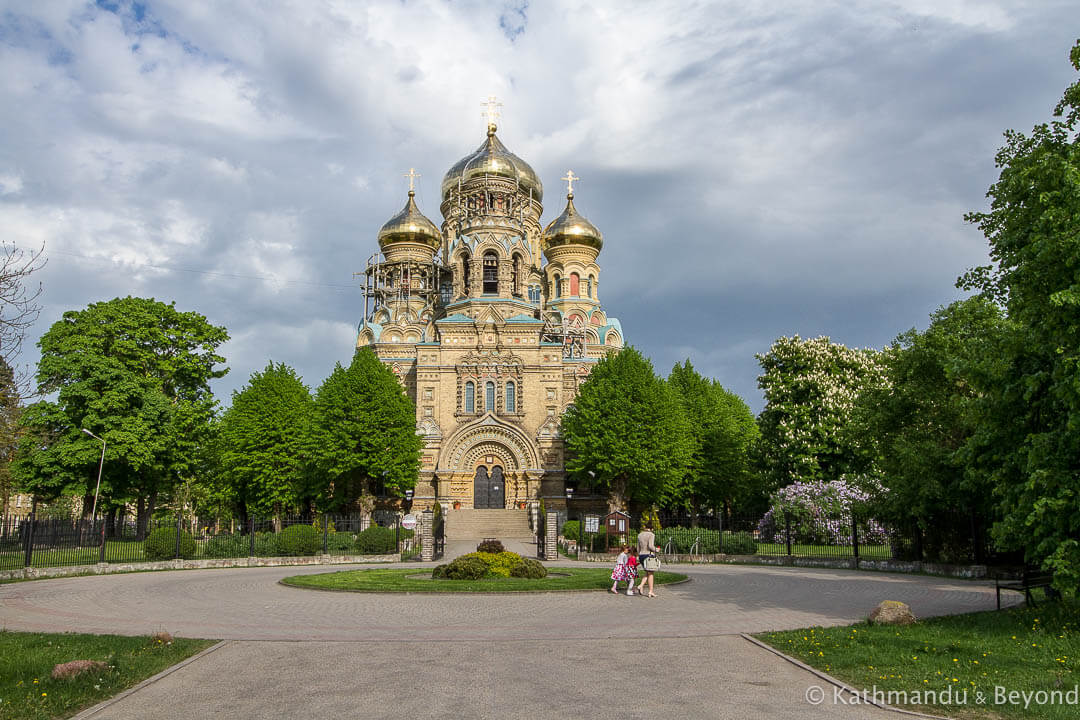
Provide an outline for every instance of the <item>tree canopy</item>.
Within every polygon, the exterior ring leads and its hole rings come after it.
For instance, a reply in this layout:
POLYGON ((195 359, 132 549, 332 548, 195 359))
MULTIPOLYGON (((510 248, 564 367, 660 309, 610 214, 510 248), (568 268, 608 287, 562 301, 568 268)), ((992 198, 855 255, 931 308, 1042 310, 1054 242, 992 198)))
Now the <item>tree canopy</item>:
POLYGON ((654 373, 651 363, 634 348, 629 346, 617 353, 610 353, 596 364, 589 377, 580 387, 578 396, 562 417, 561 427, 566 449, 566 472, 579 482, 609 494, 609 502, 613 508, 624 508, 629 500, 650 504, 660 502, 666 488, 677 486, 682 481, 693 451, 687 421, 678 398, 670 387, 654 373))
POLYGON ((305 445, 314 483, 313 487, 328 508, 339 508, 382 485, 388 492, 401 493, 414 487, 418 474, 423 438, 416 433, 416 408, 391 370, 367 347, 356 352, 347 369, 339 363, 317 391, 312 410, 312 417, 305 445))
POLYGON ((286 511, 296 509, 307 492, 304 442, 313 404, 310 392, 290 366, 270 362, 263 371, 253 373, 247 385, 233 395, 231 405, 221 418, 217 427, 218 473, 219 486, 242 511, 244 518, 249 513, 274 514, 279 520, 286 511))
POLYGON ((215 349, 229 337, 224 328, 210 325, 202 315, 150 299, 127 297, 92 304, 82 311, 69 311, 39 339, 41 354, 37 375, 38 393, 56 393, 56 401, 42 401, 27 408, 21 419, 28 432, 22 439, 13 470, 20 485, 45 498, 54 498, 63 492, 92 495, 102 445, 81 431, 84 427, 107 441, 101 496, 117 503, 135 500, 140 508, 140 525, 145 523, 144 507, 189 471, 200 443, 204 441, 215 404, 208 382, 228 371, 217 366, 225 361, 215 349))
MULTIPOLYGON (((1080 489, 1080 409, 1080 138, 1080 83, 1070 85, 1053 111, 1054 120, 1035 126, 1029 135, 1009 130, 995 160, 1001 174, 989 190, 990 210, 967 215, 987 236, 993 266, 972 269, 958 283, 963 287, 975 289, 1004 305, 1015 332, 1000 348, 1003 370, 998 384, 981 398, 982 446, 986 451, 973 460, 973 471, 984 473, 997 490, 1004 518, 997 528, 997 538, 1004 546, 1025 549, 1029 559, 1055 569, 1059 580, 1074 587, 1080 584, 1080 513, 1076 512, 1080 489)), ((1072 66, 1080 72, 1080 40, 1069 53, 1072 66)))
POLYGON ((754 416, 744 401, 714 380, 706 378, 696 371, 688 358, 683 364, 674 365, 667 381, 681 403, 687 422, 688 439, 691 445, 690 459, 681 478, 665 490, 665 504, 671 507, 680 506, 693 510, 730 507, 736 503, 743 509, 761 496, 757 473, 753 472, 748 460, 749 448, 759 435, 754 416))
POLYGON ((872 450, 862 438, 847 432, 856 399, 864 390, 885 384, 885 374, 877 351, 848 348, 825 337, 804 340, 796 336, 778 338, 767 353, 757 355, 763 371, 757 380, 767 402, 759 418, 760 433, 760 457, 768 484, 773 488, 782 487, 794 481, 834 481, 851 472, 863 470, 872 462, 872 450))

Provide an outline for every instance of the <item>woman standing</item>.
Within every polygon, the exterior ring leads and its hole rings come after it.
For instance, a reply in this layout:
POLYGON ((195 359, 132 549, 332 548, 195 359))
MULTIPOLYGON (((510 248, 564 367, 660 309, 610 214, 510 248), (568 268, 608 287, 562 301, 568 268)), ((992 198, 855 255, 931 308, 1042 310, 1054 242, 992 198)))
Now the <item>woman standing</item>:
POLYGON ((638 534, 638 545, 637 545, 639 564, 645 573, 637 590, 639 595, 644 594, 644 588, 647 582, 649 588, 647 597, 655 597, 654 588, 654 570, 650 570, 651 565, 645 561, 649 558, 655 558, 655 553, 660 552, 656 546, 656 540, 651 523, 647 523, 644 530, 638 534))

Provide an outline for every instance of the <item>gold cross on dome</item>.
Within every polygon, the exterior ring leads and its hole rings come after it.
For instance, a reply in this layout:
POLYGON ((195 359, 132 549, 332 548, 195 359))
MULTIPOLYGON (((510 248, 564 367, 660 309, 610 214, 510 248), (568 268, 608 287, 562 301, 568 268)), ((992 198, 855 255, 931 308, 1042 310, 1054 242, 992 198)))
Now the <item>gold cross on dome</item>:
POLYGON ((480 105, 485 108, 484 115, 486 118, 489 125, 495 125, 497 120, 502 116, 498 109, 502 107, 502 103, 498 103, 496 96, 488 96, 487 100, 480 105))
POLYGON ((567 181, 568 185, 568 193, 571 194, 573 193, 573 182, 581 179, 573 174, 572 170, 568 170, 567 175, 560 179, 567 181))
POLYGON ((415 172, 414 168, 410 168, 409 173, 403 174, 403 177, 409 178, 409 190, 414 192, 414 183, 415 179, 421 177, 421 174, 415 172))

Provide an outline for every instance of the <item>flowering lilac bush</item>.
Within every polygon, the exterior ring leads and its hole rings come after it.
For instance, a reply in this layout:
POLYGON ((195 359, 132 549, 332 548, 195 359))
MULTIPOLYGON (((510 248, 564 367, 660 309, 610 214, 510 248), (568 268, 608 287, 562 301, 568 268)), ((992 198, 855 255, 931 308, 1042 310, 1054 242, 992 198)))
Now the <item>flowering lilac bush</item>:
MULTIPOLYGON (((851 512, 858 512, 869 503, 877 489, 873 494, 844 479, 829 481, 795 482, 773 493, 770 498, 770 509, 758 523, 760 542, 785 543, 785 517, 790 520, 792 542, 803 544, 830 545, 851 545, 851 512)), ((884 544, 889 534, 878 521, 868 517, 860 517, 858 524, 860 544, 884 544)))

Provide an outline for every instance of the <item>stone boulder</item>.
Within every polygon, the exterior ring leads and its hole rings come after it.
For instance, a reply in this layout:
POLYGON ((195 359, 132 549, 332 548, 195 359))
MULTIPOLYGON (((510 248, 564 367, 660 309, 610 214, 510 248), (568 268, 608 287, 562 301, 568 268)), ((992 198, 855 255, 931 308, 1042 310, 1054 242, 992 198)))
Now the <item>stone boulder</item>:
POLYGON ((916 618, 907 604, 901 602, 884 600, 872 610, 869 616, 869 620, 872 624, 885 625, 910 625, 916 623, 916 618))

